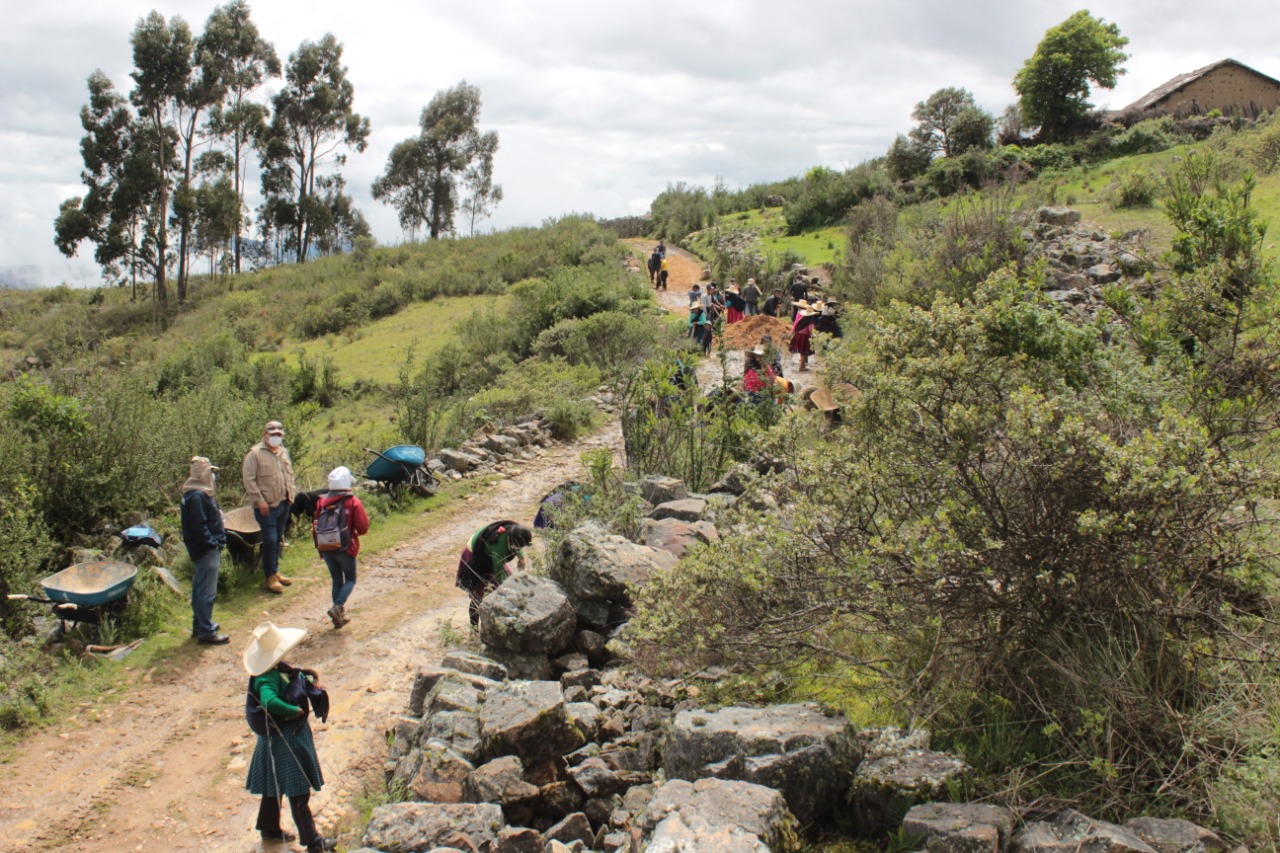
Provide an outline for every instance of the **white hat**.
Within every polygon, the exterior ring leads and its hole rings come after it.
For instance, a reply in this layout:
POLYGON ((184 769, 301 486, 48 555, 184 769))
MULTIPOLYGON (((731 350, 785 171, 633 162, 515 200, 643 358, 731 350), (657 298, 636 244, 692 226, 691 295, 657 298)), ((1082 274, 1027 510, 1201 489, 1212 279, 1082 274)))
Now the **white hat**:
POLYGON ((329 473, 328 478, 328 486, 330 491, 350 491, 352 488, 352 475, 350 470, 344 466, 339 466, 329 473))
POLYGON ((307 633, 303 628, 279 628, 272 622, 268 621, 260 624, 252 631, 252 638, 243 653, 244 667, 250 675, 257 676, 267 672, 283 659, 285 655, 297 645, 307 633))

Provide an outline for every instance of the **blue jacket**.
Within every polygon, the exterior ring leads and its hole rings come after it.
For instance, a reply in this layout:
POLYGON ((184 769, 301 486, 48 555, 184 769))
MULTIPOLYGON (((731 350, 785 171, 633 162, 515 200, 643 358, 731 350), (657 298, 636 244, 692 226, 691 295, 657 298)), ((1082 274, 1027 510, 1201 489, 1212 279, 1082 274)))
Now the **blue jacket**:
POLYGON ((221 550, 226 544, 226 535, 219 506, 211 496, 197 488, 184 492, 181 504, 181 519, 182 537, 192 561, 215 549, 221 550))

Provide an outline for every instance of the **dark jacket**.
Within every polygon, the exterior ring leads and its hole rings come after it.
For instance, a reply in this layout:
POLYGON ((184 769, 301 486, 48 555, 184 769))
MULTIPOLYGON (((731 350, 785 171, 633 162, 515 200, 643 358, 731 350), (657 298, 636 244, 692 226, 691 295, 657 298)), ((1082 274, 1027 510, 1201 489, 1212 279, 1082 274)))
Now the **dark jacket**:
POLYGON ((181 522, 182 538, 192 560, 196 560, 212 550, 224 548, 226 541, 226 535, 219 506, 214 498, 199 489, 192 489, 184 493, 181 504, 181 522))

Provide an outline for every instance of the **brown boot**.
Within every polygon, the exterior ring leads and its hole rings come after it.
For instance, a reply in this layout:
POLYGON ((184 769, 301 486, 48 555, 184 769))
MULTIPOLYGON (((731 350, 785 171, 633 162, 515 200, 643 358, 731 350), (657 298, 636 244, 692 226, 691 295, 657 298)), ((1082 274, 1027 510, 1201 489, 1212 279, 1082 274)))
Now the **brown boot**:
POLYGON ((292 580, 281 573, 277 573, 275 576, 278 580, 281 585, 287 587, 292 585, 292 580))
POLYGON ((280 582, 278 574, 274 574, 267 577, 265 584, 265 589, 269 592, 277 594, 280 594, 284 592, 284 587, 280 582))

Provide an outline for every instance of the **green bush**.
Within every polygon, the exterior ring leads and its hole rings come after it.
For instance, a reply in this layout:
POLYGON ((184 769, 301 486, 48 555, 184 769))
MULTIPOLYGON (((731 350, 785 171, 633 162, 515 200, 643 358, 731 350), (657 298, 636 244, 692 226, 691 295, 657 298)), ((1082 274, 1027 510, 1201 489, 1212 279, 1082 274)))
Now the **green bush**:
POLYGON ((1112 183, 1106 192, 1107 199, 1113 209, 1125 209, 1151 207, 1161 193, 1161 182, 1146 171, 1135 171, 1124 175, 1112 183))

